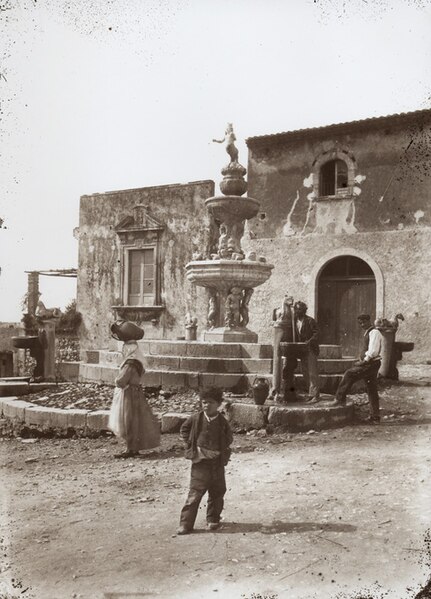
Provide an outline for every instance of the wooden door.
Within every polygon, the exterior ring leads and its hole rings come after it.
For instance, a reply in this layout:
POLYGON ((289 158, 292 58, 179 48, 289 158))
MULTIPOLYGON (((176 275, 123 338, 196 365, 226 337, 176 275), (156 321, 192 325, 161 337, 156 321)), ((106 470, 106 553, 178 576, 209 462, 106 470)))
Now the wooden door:
POLYGON ((362 313, 370 314, 372 320, 375 320, 376 288, 374 276, 361 267, 361 274, 356 276, 349 273, 359 270, 356 262, 351 262, 349 267, 340 269, 333 266, 326 275, 323 269, 318 285, 318 314, 319 336, 321 344, 338 344, 342 346, 343 356, 358 356, 362 347, 362 331, 357 322, 357 316, 362 313))

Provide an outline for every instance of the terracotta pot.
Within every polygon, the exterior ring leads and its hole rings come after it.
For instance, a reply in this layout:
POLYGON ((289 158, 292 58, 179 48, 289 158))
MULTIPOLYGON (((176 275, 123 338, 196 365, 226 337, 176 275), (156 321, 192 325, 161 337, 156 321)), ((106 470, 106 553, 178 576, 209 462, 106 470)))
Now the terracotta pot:
POLYGON ((135 340, 139 340, 143 338, 144 334, 144 330, 134 323, 130 321, 119 320, 111 325, 110 329, 113 337, 118 340, 125 342, 135 340))
POLYGON ((256 377, 253 383, 252 388, 253 398, 256 405, 263 405, 268 397, 269 391, 269 384, 266 378, 262 377, 256 377))

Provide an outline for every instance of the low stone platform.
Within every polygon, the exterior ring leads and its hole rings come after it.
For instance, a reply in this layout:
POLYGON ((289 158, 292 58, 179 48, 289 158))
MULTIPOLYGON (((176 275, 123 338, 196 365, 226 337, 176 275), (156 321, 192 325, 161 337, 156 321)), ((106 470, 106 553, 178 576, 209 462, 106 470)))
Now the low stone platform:
POLYGON ((345 426, 352 423, 354 415, 354 406, 350 402, 345 406, 333 406, 328 403, 334 397, 324 394, 321 401, 315 404, 310 404, 303 402, 282 405, 270 400, 261 406, 253 403, 245 403, 233 402, 228 406, 227 415, 232 425, 236 428, 243 428, 247 430, 265 428, 269 425, 274 429, 280 429, 287 432, 297 432, 311 430, 320 430, 345 426))
MULTIPOLYGON (((278 405, 271 401, 262 406, 246 401, 226 401, 224 405, 226 416, 235 430, 249 430, 266 428, 269 424, 274 430, 289 432, 297 432, 311 430, 320 430, 344 426, 352 423, 354 412, 354 407, 351 403, 346 406, 329 406, 324 398, 320 403, 311 405, 299 402, 291 405, 278 405)), ((108 430, 109 410, 90 411, 83 409, 69 409, 49 408, 30 403, 17 397, 2 397, 0 401, 0 416, 14 420, 41 431, 52 429, 68 431, 73 430, 91 434, 108 430)), ((162 433, 175 433, 179 432, 181 425, 190 414, 178 412, 165 412, 160 414, 156 414, 160 422, 162 433)))
POLYGON ((0 379, 0 397, 19 396, 26 395, 57 386, 55 382, 44 382, 38 383, 30 382, 26 377, 12 377, 10 378, 4 378, 0 379))

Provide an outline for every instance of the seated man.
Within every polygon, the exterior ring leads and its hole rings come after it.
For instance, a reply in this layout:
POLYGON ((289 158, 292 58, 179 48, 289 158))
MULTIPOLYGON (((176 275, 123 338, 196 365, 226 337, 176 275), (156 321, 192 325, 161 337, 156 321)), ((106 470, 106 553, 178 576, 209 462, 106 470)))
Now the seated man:
POLYGON ((377 387, 377 377, 381 362, 381 352, 383 336, 379 330, 372 325, 370 316, 367 314, 362 314, 357 317, 359 325, 364 331, 364 341, 362 350, 359 361, 345 372, 337 390, 333 405, 345 405, 347 395, 354 382, 362 379, 366 381, 370 408, 370 422, 376 424, 380 422, 379 409, 379 397, 377 387))

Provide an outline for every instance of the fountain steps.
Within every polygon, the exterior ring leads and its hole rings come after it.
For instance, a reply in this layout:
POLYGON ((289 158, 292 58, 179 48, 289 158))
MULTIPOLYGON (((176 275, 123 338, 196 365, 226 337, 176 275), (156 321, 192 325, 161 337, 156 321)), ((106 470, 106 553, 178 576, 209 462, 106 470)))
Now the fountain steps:
MULTIPOLYGON (((145 386, 152 387, 161 387, 166 390, 189 388, 197 389, 203 386, 218 386, 225 389, 229 389, 233 392, 242 393, 248 390, 257 376, 265 376, 265 374, 259 373, 209 373, 178 371, 156 370, 147 370, 145 374, 145 386)), ((92 382, 109 384, 113 385, 118 372, 116 367, 105 365, 80 363, 79 382, 92 382)), ((322 392, 331 394, 335 392, 341 378, 341 374, 323 374, 319 375, 322 392)), ((299 389, 304 388, 302 375, 298 374, 295 378, 299 389)), ((271 377, 271 373, 266 373, 267 378, 271 377)))
MULTIPOLYGON (((269 344, 249 343, 207 343, 198 341, 170 340, 147 340, 138 342, 144 356, 165 356, 211 358, 239 358, 262 359, 273 359, 273 346, 269 344)), ((109 350, 86 350, 86 360, 89 364, 95 360, 95 363, 108 362, 111 354, 116 365, 116 354, 121 352, 122 342, 113 342, 113 347, 109 350)), ((334 345, 322 344, 320 348, 320 359, 342 359, 341 345, 334 345)))
MULTIPOLYGON (((227 358, 189 357, 158 355, 147 355, 145 358, 145 366, 146 370, 164 371, 179 371, 192 372, 236 374, 240 373, 263 374, 269 375, 272 371, 272 359, 227 358)), ((343 359, 319 359, 319 372, 323 374, 338 374, 342 372, 353 364, 354 360, 347 358, 343 359)), ((123 359, 122 355, 117 352, 100 352, 99 359, 99 364, 118 367, 123 359)), ((300 363, 298 366, 298 372, 302 372, 300 363)))
MULTIPOLYGON (((271 377, 272 369, 272 346, 261 344, 202 343, 198 342, 170 341, 139 341, 146 359, 145 364, 146 368, 145 381, 146 386, 161 387, 165 389, 192 388, 215 385, 241 393, 247 390, 257 376, 271 377)), ((79 380, 113 384, 118 371, 118 366, 122 360, 122 354, 116 350, 95 350, 86 352, 85 361, 80 364, 79 380)), ((334 393, 342 374, 353 362, 352 358, 341 358, 341 347, 333 345, 322 345, 319 360, 319 367, 322 392, 334 393)), ((303 386, 299 364, 296 379, 299 387, 303 386)))

